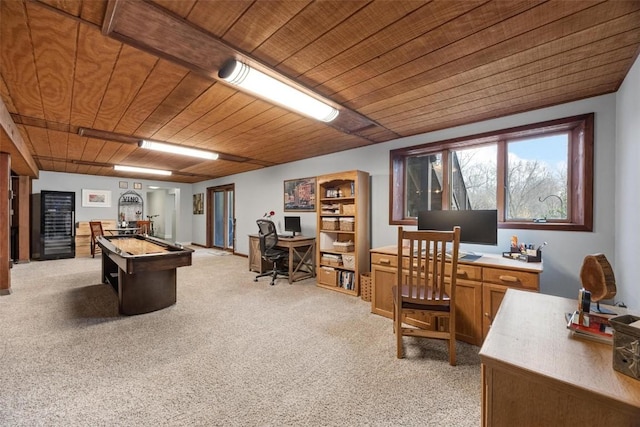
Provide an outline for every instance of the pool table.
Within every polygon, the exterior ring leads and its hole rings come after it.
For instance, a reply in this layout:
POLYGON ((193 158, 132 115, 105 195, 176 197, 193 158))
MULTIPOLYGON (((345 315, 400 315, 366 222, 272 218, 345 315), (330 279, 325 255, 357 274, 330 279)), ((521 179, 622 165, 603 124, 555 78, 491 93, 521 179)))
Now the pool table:
POLYGON ((102 250, 102 282, 111 284, 118 295, 119 310, 121 314, 130 315, 147 313, 168 307, 176 303, 176 268, 192 265, 192 254, 193 250, 177 244, 173 244, 150 236, 140 235, 118 235, 116 236, 99 236, 96 241, 102 250))

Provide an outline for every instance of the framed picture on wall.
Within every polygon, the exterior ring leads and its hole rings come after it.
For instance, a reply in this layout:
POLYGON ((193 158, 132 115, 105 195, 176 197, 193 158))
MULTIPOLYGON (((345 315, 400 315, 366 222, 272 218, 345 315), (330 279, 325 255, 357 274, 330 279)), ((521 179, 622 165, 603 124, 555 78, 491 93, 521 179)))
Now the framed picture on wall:
POLYGON ((128 187, 128 182, 126 181, 119 181, 119 188, 123 189, 127 189, 128 187))
POLYGON ((82 207, 111 207, 111 191, 105 190, 96 190, 82 189, 82 207))
POLYGON ((316 208, 316 200, 315 196, 316 186, 316 177, 287 180, 284 181, 284 211, 298 211, 315 212, 316 208))
POLYGON ((140 190, 141 188, 142 190, 142 183, 136 182, 134 182, 134 189, 140 190))
POLYGON ((193 214, 203 214, 204 212, 204 193, 198 193, 193 195, 193 214))

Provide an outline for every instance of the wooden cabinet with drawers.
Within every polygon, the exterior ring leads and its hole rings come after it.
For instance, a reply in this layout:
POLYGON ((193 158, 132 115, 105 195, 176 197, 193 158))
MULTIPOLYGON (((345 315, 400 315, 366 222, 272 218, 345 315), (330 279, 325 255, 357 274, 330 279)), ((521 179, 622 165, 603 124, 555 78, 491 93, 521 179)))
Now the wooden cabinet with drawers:
MULTIPOLYGON (((537 292, 539 288, 539 275, 542 271, 542 263, 526 263, 492 254, 486 254, 472 261, 459 260, 456 275, 457 279, 456 298, 456 339, 476 345, 481 345, 507 289, 512 288, 537 292)), ((393 307, 391 289, 396 283, 396 275, 398 259, 396 245, 371 250, 372 299, 371 312, 390 318, 393 316, 393 307)), ((447 328, 446 324, 437 324, 433 319, 422 317, 407 318, 407 323, 426 329, 447 328)), ((408 257, 403 259, 403 271, 408 271, 408 257)), ((450 268, 447 274, 451 275, 450 268)))

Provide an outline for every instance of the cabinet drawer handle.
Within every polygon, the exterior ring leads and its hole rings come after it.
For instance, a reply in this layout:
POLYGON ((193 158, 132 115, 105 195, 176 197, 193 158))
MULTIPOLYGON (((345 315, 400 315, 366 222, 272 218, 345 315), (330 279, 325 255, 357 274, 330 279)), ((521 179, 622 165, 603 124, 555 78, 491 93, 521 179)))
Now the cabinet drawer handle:
POLYGON ((384 258, 380 258, 379 261, 380 264, 391 264, 390 259, 384 258))
MULTIPOLYGON (((420 269, 422 271, 424 271, 425 267, 425 265, 423 264, 421 264, 420 269)), ((417 269, 418 266, 417 263, 414 263, 413 265, 414 269, 417 269)))
POLYGON ((513 283, 518 283, 519 281, 517 277, 506 275, 500 275, 499 278, 501 281, 513 283))
POLYGON ((457 268, 456 273, 457 277, 466 277, 467 275, 466 271, 458 269, 457 268))

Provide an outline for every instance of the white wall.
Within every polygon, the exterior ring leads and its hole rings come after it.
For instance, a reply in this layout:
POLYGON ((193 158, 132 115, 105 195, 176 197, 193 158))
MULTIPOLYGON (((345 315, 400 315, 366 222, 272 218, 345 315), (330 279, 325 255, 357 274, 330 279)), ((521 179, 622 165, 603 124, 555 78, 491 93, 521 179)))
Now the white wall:
MULTIPOLYGON (((585 254, 604 253, 609 260, 614 260, 614 213, 612 209, 614 202, 615 139, 616 129, 615 115, 616 97, 612 94, 515 115, 411 137, 403 138, 389 142, 246 173, 194 184, 193 193, 205 192, 206 187, 234 183, 236 192, 236 225, 237 239, 236 252, 248 254, 248 234, 257 233, 255 220, 271 209, 276 212, 275 220, 280 226, 283 216, 283 180, 357 169, 369 172, 371 176, 371 192, 372 248, 395 243, 395 227, 388 224, 389 181, 389 150, 397 148, 431 142, 592 112, 595 113, 595 137, 594 232, 554 232, 530 230, 499 230, 499 246, 461 245, 464 250, 498 253, 508 248, 510 236, 517 233, 520 241, 541 243, 547 241, 543 256, 545 270, 541 277, 541 292, 575 298, 580 287, 579 272, 585 254)), ((194 243, 205 244, 205 215, 193 216, 193 229, 194 243)), ((314 213, 301 213, 303 235, 314 235, 316 218, 314 213)))
POLYGON ((617 113, 616 128, 615 198, 615 262, 612 262, 616 278, 618 293, 617 300, 623 301, 627 306, 640 310, 640 261, 639 257, 640 223, 639 219, 640 207, 640 192, 638 188, 640 181, 640 59, 637 59, 625 79, 616 96, 616 109, 617 113))
MULTIPOLYGON (((144 201, 144 217, 152 212, 148 195, 159 191, 163 192, 168 191, 173 193, 178 189, 176 198, 180 200, 178 218, 192 218, 192 188, 191 184, 170 183, 159 181, 135 179, 128 179, 78 174, 41 171, 38 179, 32 181, 32 193, 38 193, 42 190, 71 191, 76 192, 76 221, 88 221, 94 219, 117 219, 118 207, 118 199, 122 193, 131 190, 135 191, 141 195, 144 201), (111 190, 111 208, 82 207, 82 189, 103 190, 111 190), (128 189, 119 189, 119 181, 128 181, 128 189), (133 182, 139 182, 143 185, 141 190, 133 190, 133 182), (155 186, 163 188, 163 190, 151 190, 148 186, 155 186)), ((183 224, 178 223, 176 233, 178 242, 188 243, 192 240, 191 236, 192 230, 191 225, 188 221, 183 224)), ((160 210, 164 210, 164 205, 161 205, 160 210)), ((171 235, 171 227, 167 230, 171 235)))

